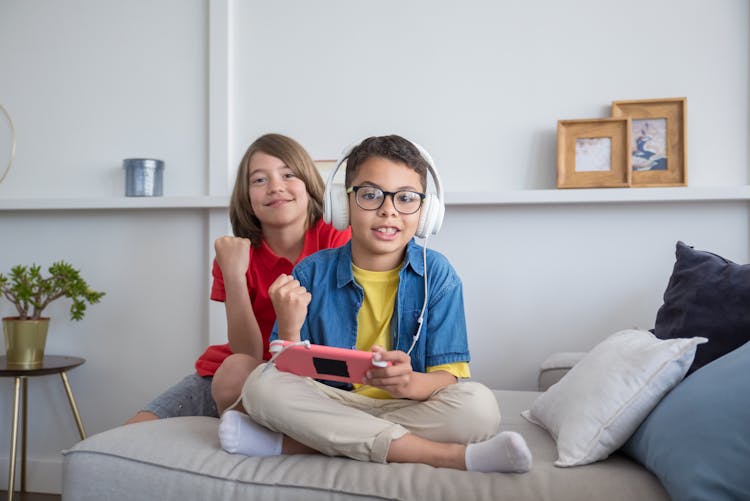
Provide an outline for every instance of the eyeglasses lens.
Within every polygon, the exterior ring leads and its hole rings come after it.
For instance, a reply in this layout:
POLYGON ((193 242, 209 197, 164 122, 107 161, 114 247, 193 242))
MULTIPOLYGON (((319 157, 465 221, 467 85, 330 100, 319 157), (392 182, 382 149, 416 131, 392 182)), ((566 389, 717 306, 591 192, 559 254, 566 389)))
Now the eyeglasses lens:
MULTIPOLYGON (((366 210, 375 210, 379 208, 383 205, 386 193, 379 189, 374 187, 367 187, 363 186, 356 189, 356 200, 359 206, 366 210)), ((388 193, 392 198, 394 206, 398 212, 405 214, 411 214, 419 210, 421 203, 421 198, 420 194, 412 191, 400 191, 393 193, 388 193)))

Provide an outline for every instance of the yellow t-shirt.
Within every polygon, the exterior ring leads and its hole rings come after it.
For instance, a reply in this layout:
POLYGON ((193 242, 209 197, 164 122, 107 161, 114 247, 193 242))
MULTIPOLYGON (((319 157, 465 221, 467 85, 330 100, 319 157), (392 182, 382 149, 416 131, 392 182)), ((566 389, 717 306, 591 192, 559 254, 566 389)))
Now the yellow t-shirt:
MULTIPOLYGON (((400 267, 382 272, 368 271, 352 265, 354 278, 364 291, 364 300, 357 317, 358 325, 356 344, 356 349, 369 352, 373 345, 378 345, 387 350, 391 350, 391 331, 390 327, 398 288, 400 267)), ((469 378, 470 374, 468 363, 463 362, 427 367, 427 372, 446 371, 459 378, 469 378)), ((389 393, 381 389, 365 385, 355 384, 354 392, 374 398, 392 398, 389 393)))

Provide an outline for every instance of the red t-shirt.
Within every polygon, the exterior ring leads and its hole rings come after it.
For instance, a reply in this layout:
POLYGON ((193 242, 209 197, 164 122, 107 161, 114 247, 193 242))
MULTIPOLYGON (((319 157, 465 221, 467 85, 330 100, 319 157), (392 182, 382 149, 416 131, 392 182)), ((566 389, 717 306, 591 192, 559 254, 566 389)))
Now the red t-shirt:
MULTIPOLYGON (((295 263, 291 263, 288 259, 277 256, 263 240, 259 248, 250 247, 250 264, 246 274, 248 290, 253 310, 262 334, 264 360, 270 358, 269 349, 269 339, 275 320, 275 313, 267 289, 280 274, 290 274, 295 263)), ((298 261, 319 250, 341 246, 350 239, 350 230, 338 231, 321 219, 315 226, 306 231, 303 249, 298 261)), ((195 367, 200 376, 212 376, 226 357, 232 354, 229 343, 209 346, 196 362, 195 367)), ((215 258, 212 269, 213 281, 210 298, 213 300, 224 302, 226 298, 223 276, 215 258)))

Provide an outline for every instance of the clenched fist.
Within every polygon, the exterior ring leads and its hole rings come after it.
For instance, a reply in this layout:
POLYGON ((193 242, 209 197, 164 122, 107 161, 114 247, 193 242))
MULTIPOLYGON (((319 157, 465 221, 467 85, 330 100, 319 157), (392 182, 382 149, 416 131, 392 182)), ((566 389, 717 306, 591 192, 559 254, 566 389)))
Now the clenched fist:
POLYGON ((233 278, 237 278, 245 276, 249 267, 251 242, 250 239, 230 236, 224 236, 215 240, 214 246, 216 254, 216 260, 221 270, 225 280, 233 278))
POLYGON ((281 274, 271 285, 268 290, 277 318, 279 339, 297 342, 300 338, 300 330, 307 314, 307 308, 312 298, 311 294, 295 279, 291 275, 281 274))

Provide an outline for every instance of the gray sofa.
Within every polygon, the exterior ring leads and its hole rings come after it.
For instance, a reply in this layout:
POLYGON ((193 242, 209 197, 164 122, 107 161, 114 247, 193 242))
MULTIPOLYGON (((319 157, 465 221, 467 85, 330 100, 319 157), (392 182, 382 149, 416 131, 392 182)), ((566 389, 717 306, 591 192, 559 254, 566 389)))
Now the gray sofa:
MULTIPOLYGON (((532 472, 525 474, 493 474, 441 469, 418 464, 376 464, 316 455, 282 456, 263 459, 229 454, 220 449, 217 433, 218 420, 200 417, 176 418, 120 427, 90 437, 64 452, 63 499, 72 501, 191 500, 287 500, 302 499, 306 501, 350 499, 449 500, 609 500, 669 500, 668 495, 656 477, 637 463, 618 453, 603 461, 580 467, 560 468, 552 465, 558 455, 555 443, 548 432, 521 417, 521 411, 529 408, 539 392, 497 390, 496 394, 502 414, 502 429, 517 431, 526 438, 534 457, 532 472)), ((576 359, 576 354, 548 358, 540 372, 540 390, 544 390, 558 379, 576 359)))
POLYGON ((527 474, 487 474, 434 468, 415 464, 373 464, 320 456, 282 456, 262 459, 230 455, 219 449, 216 419, 181 418, 117 428, 91 437, 64 453, 63 498, 67 500, 104 500, 305 499, 502 500, 666 500, 671 495, 679 500, 750 500, 750 407, 743 395, 750 395, 750 318, 746 307, 750 302, 750 265, 738 265, 715 254, 696 250, 678 241, 674 271, 664 295, 665 303, 657 313, 654 331, 659 337, 644 344, 642 331, 632 341, 616 332, 587 353, 554 354, 541 365, 538 392, 495 391, 503 416, 502 429, 519 431, 526 439, 534 456, 533 469, 527 474), (558 432, 558 442, 567 442, 556 423, 577 428, 595 416, 604 417, 596 428, 608 427, 600 436, 614 437, 615 427, 625 443, 609 441, 615 453, 587 465, 561 468, 554 466, 562 448, 548 432, 519 415, 529 408, 534 416, 558 432), (691 361, 693 373, 680 381, 691 361), (692 349, 701 336, 710 341, 692 349), (626 449, 640 464, 618 452, 626 449), (552 421, 546 419, 544 408, 551 411, 552 421))

